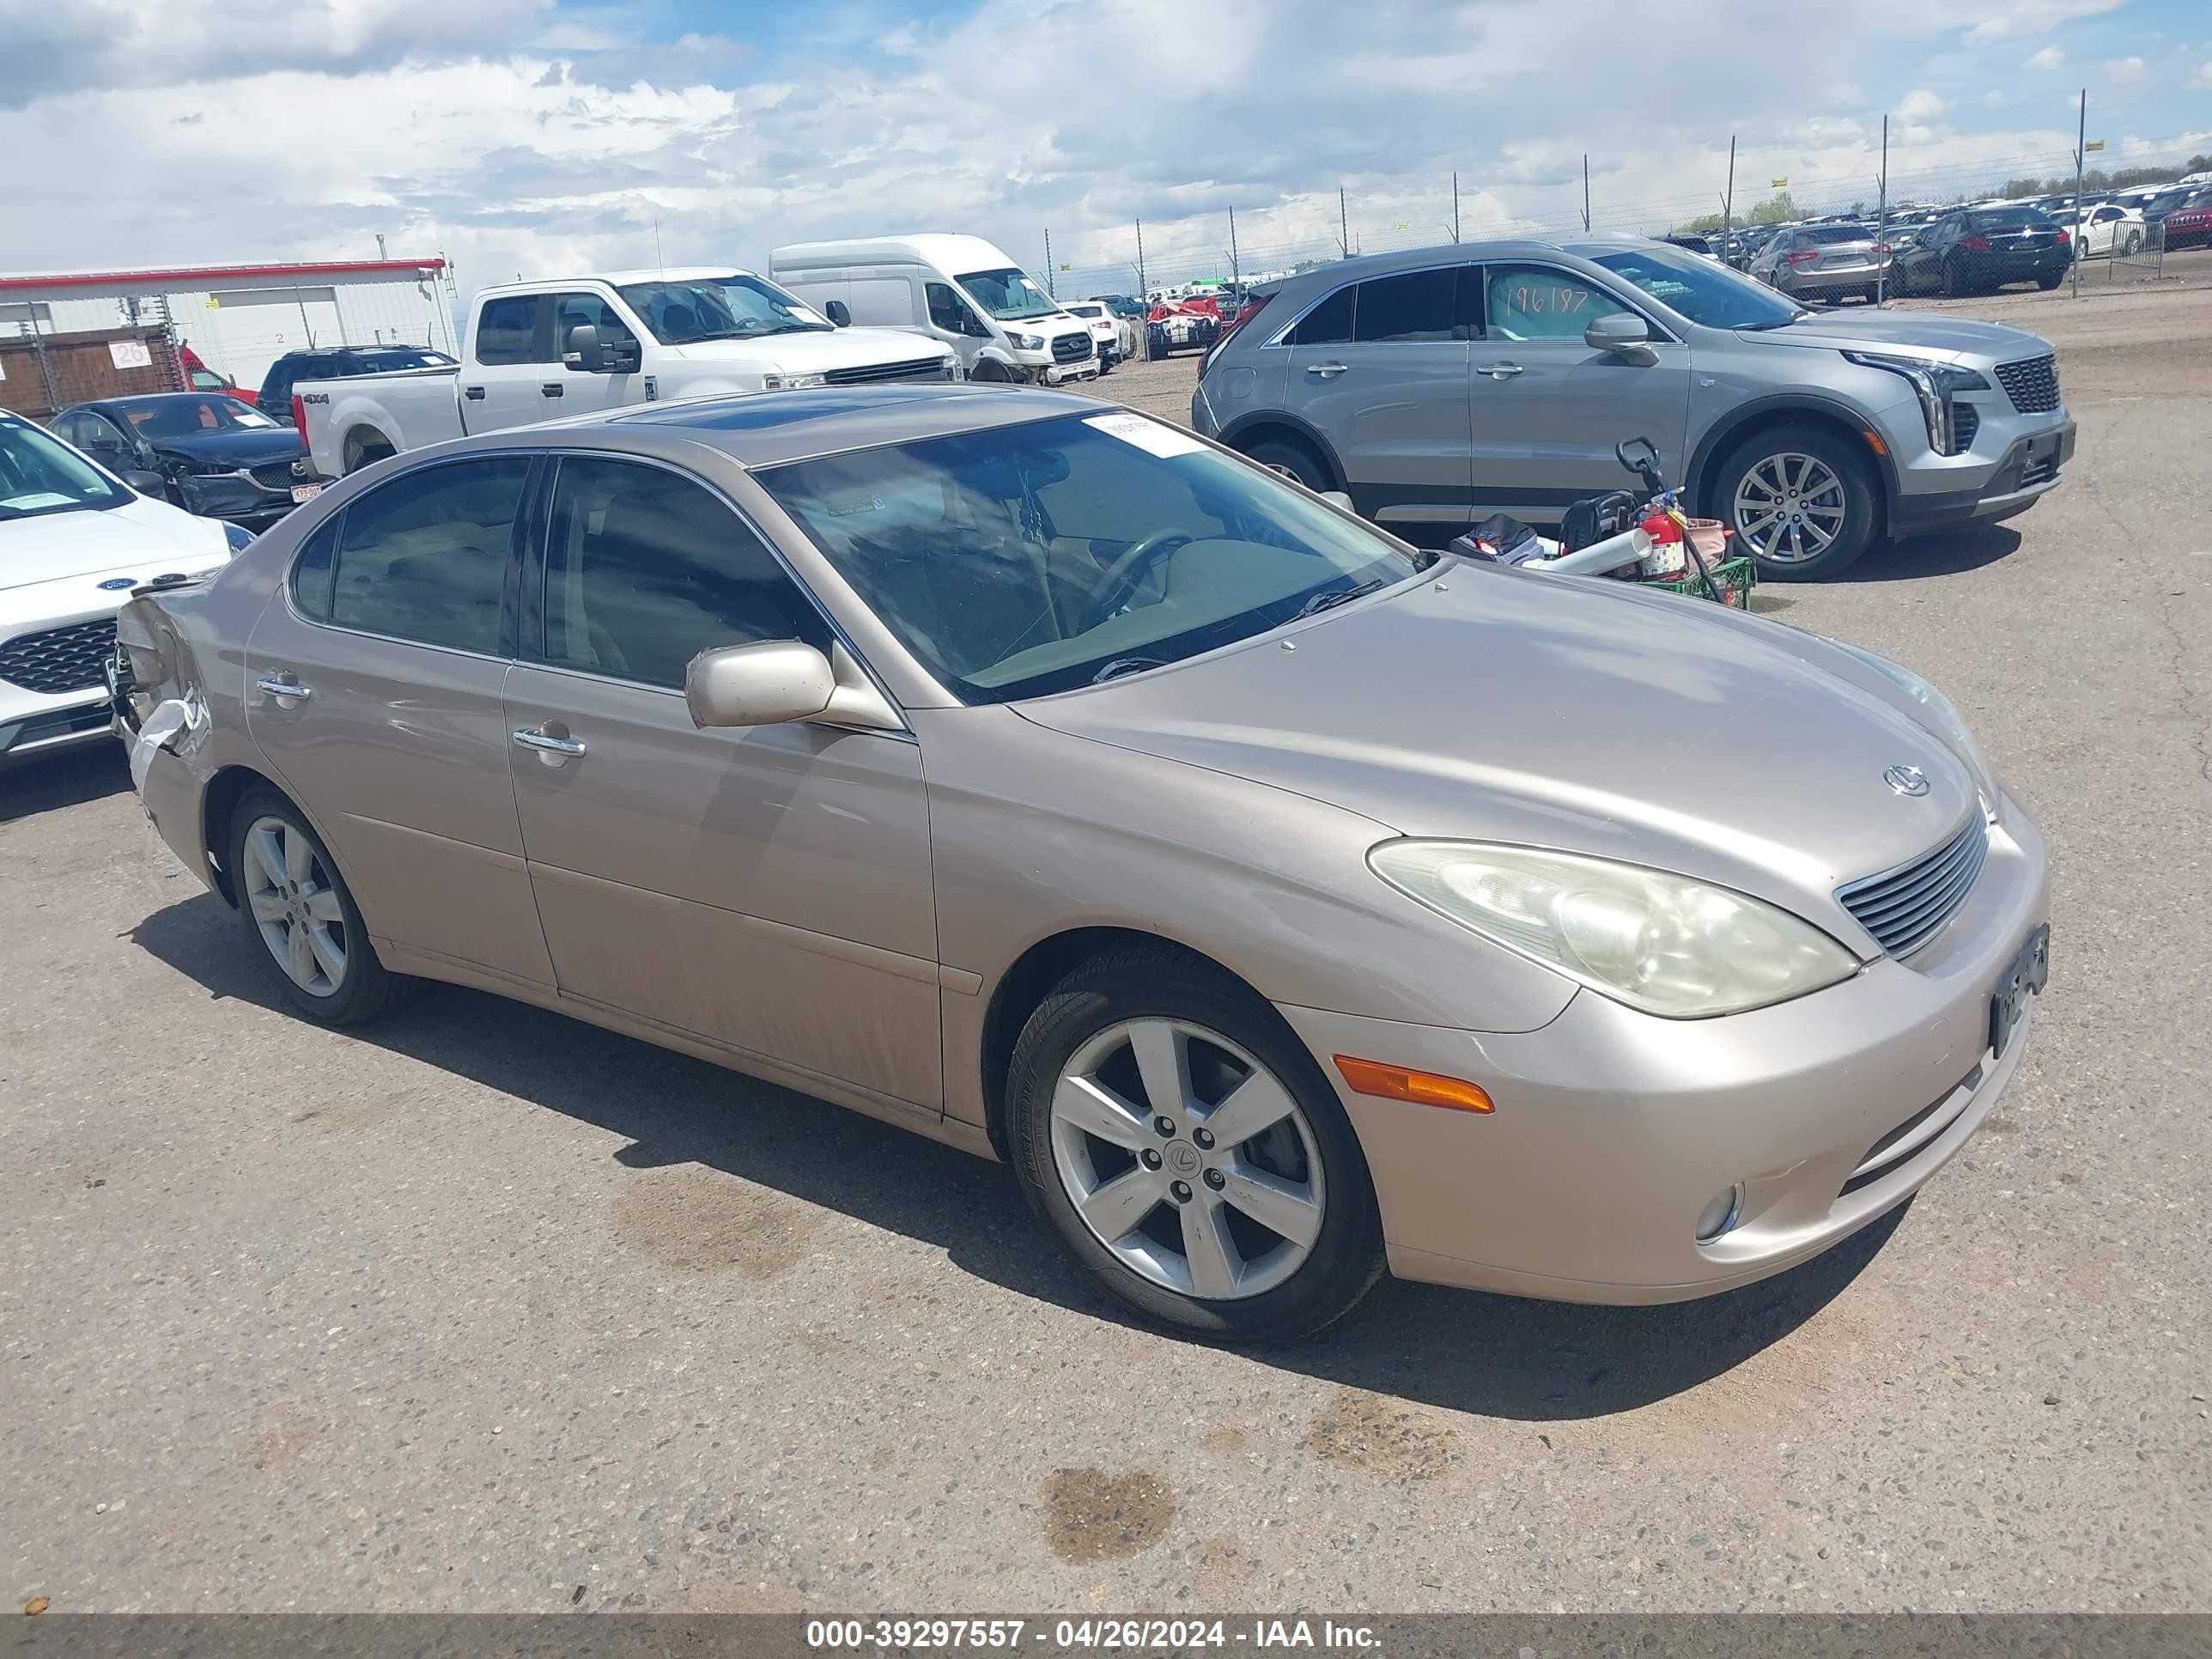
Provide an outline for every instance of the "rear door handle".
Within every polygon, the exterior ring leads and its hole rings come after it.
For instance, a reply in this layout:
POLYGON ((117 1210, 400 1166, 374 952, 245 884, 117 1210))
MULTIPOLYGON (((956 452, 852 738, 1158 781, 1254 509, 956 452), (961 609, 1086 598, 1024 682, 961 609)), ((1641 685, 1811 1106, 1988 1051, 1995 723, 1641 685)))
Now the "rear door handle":
POLYGON ((486 389, 481 385, 472 385, 464 387, 464 397, 469 400, 482 401, 486 398, 486 389))
POLYGON ((257 690, 287 704, 304 702, 313 696, 312 688, 288 676, 270 674, 259 678, 256 683, 257 690))
POLYGON ((1331 380, 1346 371, 1349 366, 1341 362, 1313 364, 1306 366, 1304 372, 1308 374, 1326 380, 1331 380))
POLYGON ((1479 366, 1475 372, 1487 375, 1496 380, 1503 380, 1520 374, 1524 372, 1523 366, 1510 362, 1504 362, 1493 364, 1479 366))
POLYGON ((564 395, 564 388, 561 383, 545 383, 541 386, 541 395, 550 398, 558 398, 564 395))

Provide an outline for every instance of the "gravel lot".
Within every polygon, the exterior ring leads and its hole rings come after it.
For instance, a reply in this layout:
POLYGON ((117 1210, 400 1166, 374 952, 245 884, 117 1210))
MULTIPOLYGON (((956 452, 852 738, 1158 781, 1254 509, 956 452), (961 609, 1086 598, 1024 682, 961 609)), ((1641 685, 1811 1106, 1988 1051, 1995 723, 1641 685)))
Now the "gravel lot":
MULTIPOLYGON (((798 1097, 518 1005, 447 990, 360 1036, 321 1032, 281 1013, 228 913, 179 869, 137 813, 118 755, 101 751, 0 778, 0 1109, 8 1195, 0 1211, 0 1588, 57 1610, 1012 1609, 2212 1609, 2205 1196, 2212 1063, 2212 756, 2211 293, 2160 286, 2112 296, 1960 301, 2053 337, 2082 434, 2068 485, 2016 523, 1872 555, 1842 583, 1762 592, 1763 609, 1919 665, 1948 690, 2046 831, 2055 866, 2055 976, 2027 1058, 1998 1116, 1902 1217, 1785 1279, 1698 1304, 1640 1310, 1571 1309, 1390 1284, 1322 1346, 1266 1357, 1182 1345, 1125 1325, 1062 1267, 1001 1170, 798 1097)), ((1104 390, 1180 416, 1195 361, 1121 370, 1104 390)))

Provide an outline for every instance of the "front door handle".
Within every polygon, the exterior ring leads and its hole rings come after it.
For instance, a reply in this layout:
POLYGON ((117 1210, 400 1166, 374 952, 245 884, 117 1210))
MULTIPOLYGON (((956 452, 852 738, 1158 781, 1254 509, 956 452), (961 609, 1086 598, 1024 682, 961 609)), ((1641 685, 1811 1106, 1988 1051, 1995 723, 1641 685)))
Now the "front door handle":
POLYGON ((542 396, 550 398, 558 398, 564 395, 564 388, 561 383, 544 383, 541 385, 542 396))
POLYGON ((256 690, 287 706, 306 701, 313 696, 312 688, 288 676, 272 674, 261 677, 256 683, 256 690))
POLYGON ((1304 372, 1308 374, 1325 380, 1331 380, 1346 371, 1349 366, 1340 362, 1312 364, 1306 366, 1304 372))
POLYGON ((466 399, 473 401, 483 401, 487 394, 485 387, 480 385, 472 385, 464 387, 464 395, 466 399))
POLYGON ((1523 366, 1510 362, 1504 362, 1494 364, 1478 366, 1476 372, 1488 376, 1496 380, 1504 380, 1518 375, 1524 372, 1523 366))
POLYGON ((555 732, 541 728, 516 730, 512 734, 514 744, 536 751, 544 763, 550 767, 560 767, 567 759, 584 756, 586 746, 583 741, 567 736, 565 727, 555 732))

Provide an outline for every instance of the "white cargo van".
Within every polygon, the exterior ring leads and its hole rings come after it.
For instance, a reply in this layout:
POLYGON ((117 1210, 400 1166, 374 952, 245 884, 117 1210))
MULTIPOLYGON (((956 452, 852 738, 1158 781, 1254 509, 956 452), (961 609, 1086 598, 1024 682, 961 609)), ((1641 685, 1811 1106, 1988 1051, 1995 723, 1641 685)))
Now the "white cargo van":
POLYGON ((770 277, 841 325, 902 328, 945 343, 960 355, 969 379, 1054 384, 1097 378, 1100 367, 1088 325, 1061 310, 1043 288, 999 249, 979 237, 927 233, 904 237, 798 244, 778 248, 771 254, 770 277))

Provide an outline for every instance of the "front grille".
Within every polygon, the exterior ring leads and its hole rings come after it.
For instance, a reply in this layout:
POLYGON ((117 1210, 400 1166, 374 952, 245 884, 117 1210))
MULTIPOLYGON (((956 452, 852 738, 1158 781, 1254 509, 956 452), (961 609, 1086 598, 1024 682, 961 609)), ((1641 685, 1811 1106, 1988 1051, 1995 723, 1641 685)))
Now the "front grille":
POLYGON ((33 692, 51 695, 105 686, 102 665, 114 650, 115 626, 112 617, 19 635, 0 645, 0 678, 33 692))
POLYGON ((1904 958, 1929 943, 1965 901, 1987 860, 1987 823, 1978 810, 1963 829, 1932 853, 1899 870, 1845 885, 1837 890, 1838 899, 1892 956, 1904 958))
POLYGON ((292 463, 261 464, 250 469, 251 476, 256 483, 267 489, 288 493, 297 480, 292 463))
POLYGON ((1084 360, 1093 356, 1091 337, 1086 332, 1079 334, 1065 334, 1055 337, 1052 343, 1053 356, 1057 363, 1066 363, 1084 360))
POLYGON ((2054 356, 2049 355, 1999 365, 1995 374, 2016 410, 2022 413, 2039 413, 2056 410, 2059 405, 2059 390, 2054 356))
POLYGON ((842 386, 920 380, 942 381, 945 377, 945 361, 940 356, 927 358, 828 370, 824 375, 826 384, 842 386))

